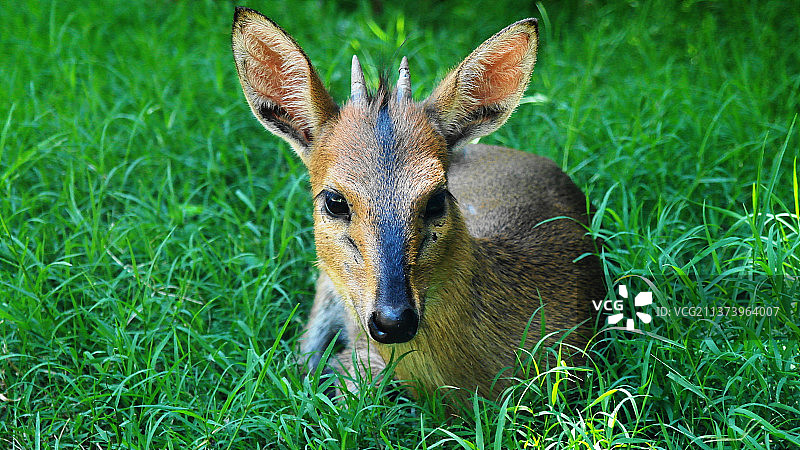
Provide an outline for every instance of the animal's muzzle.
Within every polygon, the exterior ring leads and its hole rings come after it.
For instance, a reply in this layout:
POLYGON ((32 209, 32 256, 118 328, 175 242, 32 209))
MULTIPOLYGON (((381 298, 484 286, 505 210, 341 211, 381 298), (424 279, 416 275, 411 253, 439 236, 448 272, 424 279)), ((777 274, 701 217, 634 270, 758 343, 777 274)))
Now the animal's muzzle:
POLYGON ((380 308, 371 314, 369 321, 369 332, 372 338, 376 341, 385 344, 391 344, 407 342, 415 336, 419 325, 419 316, 413 308, 407 307, 403 308, 380 308))

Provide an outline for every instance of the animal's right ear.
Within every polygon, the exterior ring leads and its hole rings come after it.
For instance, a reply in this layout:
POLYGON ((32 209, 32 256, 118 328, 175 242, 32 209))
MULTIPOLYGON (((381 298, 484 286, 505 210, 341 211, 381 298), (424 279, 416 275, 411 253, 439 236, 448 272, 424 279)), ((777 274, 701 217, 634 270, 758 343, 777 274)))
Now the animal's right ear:
POLYGON ((306 55, 294 40, 274 22, 256 11, 238 6, 235 11, 232 34, 232 49, 239 78, 246 98, 256 118, 270 131, 286 140, 307 165, 313 141, 320 135, 323 125, 338 113, 338 108, 323 85, 306 55))

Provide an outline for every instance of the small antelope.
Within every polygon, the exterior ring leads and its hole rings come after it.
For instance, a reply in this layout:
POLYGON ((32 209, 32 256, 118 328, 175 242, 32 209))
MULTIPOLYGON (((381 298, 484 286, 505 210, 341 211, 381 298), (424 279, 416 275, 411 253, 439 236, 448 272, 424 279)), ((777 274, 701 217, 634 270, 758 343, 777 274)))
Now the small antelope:
POLYGON ((413 100, 407 58, 401 60, 398 82, 392 91, 383 82, 376 92, 368 92, 358 58, 352 58, 350 99, 340 108, 332 99, 303 50, 284 29, 254 10, 238 7, 233 21, 232 48, 240 82, 253 113, 263 126, 289 143, 308 169, 313 200, 314 233, 320 271, 314 302, 301 349, 307 371, 316 370, 323 352, 337 335, 345 347, 332 364, 340 371, 378 374, 393 357, 396 362, 395 376, 415 388, 430 392, 446 385, 495 398, 512 381, 497 374, 517 364, 521 345, 529 349, 540 339, 570 329, 561 342, 574 349, 585 348, 596 316, 591 300, 602 300, 606 294, 594 240, 585 234, 591 211, 583 192, 550 160, 514 149, 468 143, 495 130, 505 122, 519 102, 527 86, 536 58, 538 35, 536 18, 513 23, 481 44, 441 81, 429 97, 420 103, 413 100))

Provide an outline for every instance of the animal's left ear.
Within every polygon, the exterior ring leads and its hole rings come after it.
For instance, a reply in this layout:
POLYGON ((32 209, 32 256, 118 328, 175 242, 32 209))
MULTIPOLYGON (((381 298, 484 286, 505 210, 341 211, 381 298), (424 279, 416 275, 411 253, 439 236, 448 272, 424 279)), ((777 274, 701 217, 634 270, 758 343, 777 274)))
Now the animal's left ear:
POLYGON ((456 68, 446 76, 425 102, 425 109, 436 121, 449 146, 453 148, 496 130, 504 123, 518 104, 527 86, 535 63, 538 43, 538 28, 536 19, 528 18, 510 25, 487 40, 477 48, 456 68))
POLYGON ((254 115, 267 129, 290 143, 307 166, 313 141, 320 135, 323 125, 338 113, 338 108, 325 88, 307 57, 297 43, 282 29, 268 18, 253 10, 237 6, 235 13, 232 36, 232 47, 238 75, 245 95, 254 115))

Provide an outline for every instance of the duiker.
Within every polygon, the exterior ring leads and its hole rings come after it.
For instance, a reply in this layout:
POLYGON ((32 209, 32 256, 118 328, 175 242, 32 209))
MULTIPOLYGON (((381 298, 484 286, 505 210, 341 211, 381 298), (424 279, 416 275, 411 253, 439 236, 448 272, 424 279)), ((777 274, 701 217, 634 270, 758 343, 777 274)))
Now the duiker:
POLYGON ((346 347, 331 365, 337 370, 379 373, 393 357, 397 362, 394 376, 428 392, 447 385, 492 398, 511 383, 497 374, 518 364, 520 344, 530 349, 543 335, 560 338, 564 348, 581 349, 587 345, 595 316, 591 301, 604 299, 605 291, 594 241, 585 234, 591 209, 583 193, 551 160, 508 148, 468 143, 501 127, 518 104, 526 88, 536 59, 538 35, 536 18, 517 21, 488 39, 445 77, 428 98, 421 102, 413 101, 407 58, 401 61, 397 85, 391 90, 383 85, 374 93, 368 92, 358 59, 353 56, 350 100, 340 107, 332 100, 303 50, 282 28, 256 11, 237 7, 233 23, 232 48, 242 88, 254 115, 268 130, 289 142, 309 171, 313 205, 314 232, 320 272, 302 351, 307 370, 314 370, 323 352, 337 334, 346 347))

